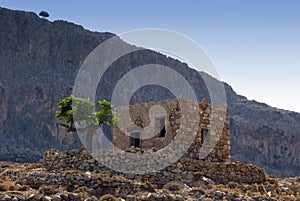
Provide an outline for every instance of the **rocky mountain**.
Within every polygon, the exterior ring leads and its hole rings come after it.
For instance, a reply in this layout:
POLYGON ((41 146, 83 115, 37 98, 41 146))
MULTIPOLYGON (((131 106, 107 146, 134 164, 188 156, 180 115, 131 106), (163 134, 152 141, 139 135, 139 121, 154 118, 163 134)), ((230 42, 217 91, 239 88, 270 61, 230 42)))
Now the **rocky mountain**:
MULTIPOLYGON (((81 65, 90 52, 101 43, 116 35, 108 33, 91 32, 78 25, 60 20, 52 22, 39 17, 35 13, 9 10, 4 8, 0 8, 0 134, 0 160, 19 161, 36 161, 40 159, 43 151, 51 148, 68 149, 79 147, 81 144, 76 136, 69 136, 64 129, 59 127, 58 123, 55 119, 56 104, 60 99, 71 94, 76 76, 81 65), (66 138, 70 140, 71 144, 63 143, 66 138)), ((231 128, 232 160, 252 163, 265 168, 267 172, 281 176, 300 175, 300 114, 293 112, 273 108, 265 104, 249 100, 245 97, 236 94, 228 84, 224 82, 231 120, 231 128)), ((196 71, 177 60, 147 49, 141 49, 120 58, 114 62, 106 73, 105 79, 101 80, 97 90, 99 98, 109 97, 117 81, 127 72, 135 67, 146 64, 160 64, 169 66, 184 76, 195 89, 199 100, 209 96, 206 87, 198 87, 204 85, 203 80, 196 71)), ((160 87, 154 85, 141 88, 134 95, 131 102, 135 103, 160 99, 173 98, 170 92, 160 87)), ((200 73, 216 85, 221 82, 204 73, 200 73)))

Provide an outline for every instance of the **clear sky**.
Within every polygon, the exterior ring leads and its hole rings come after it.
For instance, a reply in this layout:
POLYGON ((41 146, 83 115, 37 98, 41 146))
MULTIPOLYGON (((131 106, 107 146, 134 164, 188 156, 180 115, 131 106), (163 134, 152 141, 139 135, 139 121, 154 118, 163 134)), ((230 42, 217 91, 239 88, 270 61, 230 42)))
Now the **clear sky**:
POLYGON ((209 0, 180 1, 172 0, 126 0, 112 1, 89 0, 0 0, 0 6, 12 9, 31 11, 38 13, 42 10, 48 11, 50 15, 49 21, 61 19, 81 24, 88 29, 98 31, 107 31, 119 34, 133 29, 146 28, 160 28, 169 29, 183 34, 197 42, 210 56, 217 66, 221 79, 230 84, 236 92, 248 98, 263 102, 275 107, 300 112, 300 1, 294 0, 209 0))

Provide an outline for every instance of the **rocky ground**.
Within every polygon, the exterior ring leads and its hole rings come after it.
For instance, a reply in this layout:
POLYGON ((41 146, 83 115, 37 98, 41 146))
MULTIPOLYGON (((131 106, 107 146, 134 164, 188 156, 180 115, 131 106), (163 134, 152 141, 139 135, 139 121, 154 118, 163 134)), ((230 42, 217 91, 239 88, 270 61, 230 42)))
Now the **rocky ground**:
POLYGON ((0 201, 15 201, 36 200, 47 201, 96 200, 124 200, 128 201, 143 200, 191 200, 286 200, 296 200, 300 201, 300 177, 280 179, 275 177, 269 176, 265 182, 252 184, 233 182, 229 182, 225 184, 218 184, 209 178, 203 177, 199 178, 198 186, 192 187, 179 181, 173 181, 159 187, 146 181, 132 180, 124 177, 102 173, 93 173, 76 170, 54 171, 49 172, 43 165, 38 163, 24 164, 5 162, 0 162, 0 201))

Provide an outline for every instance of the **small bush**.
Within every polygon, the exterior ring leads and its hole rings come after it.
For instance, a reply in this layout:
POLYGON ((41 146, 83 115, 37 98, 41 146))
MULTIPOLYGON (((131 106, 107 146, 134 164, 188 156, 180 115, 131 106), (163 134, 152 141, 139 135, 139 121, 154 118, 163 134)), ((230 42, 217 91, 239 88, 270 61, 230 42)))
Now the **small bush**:
POLYGON ((256 183, 251 186, 251 191, 254 192, 260 192, 259 189, 259 185, 256 183))
POLYGON ((76 186, 74 191, 72 192, 77 193, 88 192, 89 191, 88 187, 84 186, 76 187, 78 186, 76 186))
POLYGON ((145 181, 143 184, 144 189, 150 192, 156 192, 156 190, 157 186, 148 181, 145 181))
POLYGON ((234 189, 226 187, 225 185, 221 184, 217 185, 215 185, 212 187, 212 191, 221 191, 227 193, 237 194, 241 194, 242 192, 242 190, 238 188, 234 188, 234 189))
POLYGON ((170 191, 178 191, 184 188, 184 185, 179 183, 176 183, 172 182, 174 183, 169 183, 165 184, 163 188, 166 189, 168 189, 170 191))
POLYGON ((43 18, 49 17, 49 13, 45 11, 41 11, 39 14, 39 16, 45 17, 43 18))
POLYGON ((4 182, 12 182, 12 179, 8 176, 4 176, 3 181, 4 182))
POLYGON ((265 182, 263 185, 267 192, 271 191, 272 192, 273 190, 274 192, 277 187, 274 183, 272 184, 269 182, 265 182))
POLYGON ((106 194, 100 197, 100 201, 118 201, 118 199, 114 196, 110 194, 106 194))
POLYGON ((111 177, 113 178, 111 179, 116 179, 120 181, 127 181, 128 179, 122 176, 116 175, 111 177))
POLYGON ((274 191, 271 192, 271 197, 275 197, 278 198, 280 196, 274 191))
POLYGON ((233 181, 229 182, 226 184, 227 187, 231 189, 235 189, 239 187, 239 184, 236 182, 231 182, 233 181))
POLYGON ((300 184, 295 184, 292 186, 292 190, 293 190, 295 195, 298 196, 296 195, 300 196, 300 184))
POLYGON ((257 192, 253 192, 249 190, 246 192, 246 195, 251 197, 258 196, 262 196, 261 193, 257 192))
POLYGON ((213 185, 212 188, 213 191, 222 189, 226 189, 226 186, 223 184, 216 184, 218 185, 213 185))
POLYGON ((89 191, 88 187, 85 186, 81 186, 81 187, 76 186, 74 191, 73 192, 77 194, 78 194, 85 199, 89 197, 89 191))
POLYGON ((18 190, 21 191, 29 191, 31 189, 30 186, 26 185, 21 185, 18 190))
POLYGON ((69 174, 76 175, 80 175, 84 176, 85 174, 85 173, 79 170, 66 170, 61 172, 64 174, 69 174))
POLYGON ((285 196, 281 196, 280 199, 281 200, 297 200, 297 198, 293 196, 287 195, 283 195, 285 196))
POLYGON ((18 191, 19 188, 15 183, 7 181, 0 184, 0 191, 18 191))
POLYGON ((271 176, 269 175, 266 182, 265 183, 272 185, 274 185, 277 189, 278 186, 278 182, 279 184, 280 179, 275 177, 276 176, 271 176))
POLYGON ((43 165, 39 163, 32 163, 30 164, 26 164, 25 169, 26 170, 41 169, 43 168, 43 165))
POLYGON ((197 178, 197 180, 206 175, 202 172, 200 171, 197 172, 194 172, 194 176, 196 180, 197 178))
POLYGON ((0 184, 0 191, 4 192, 2 191, 8 191, 8 187, 6 185, 0 184))
POLYGON ((39 193, 49 196, 50 195, 54 195, 57 191, 51 186, 43 186, 45 185, 42 186, 38 189, 39 193))
POLYGON ((93 173, 92 176, 97 178, 98 179, 102 180, 108 178, 109 176, 105 174, 101 173, 93 173))
POLYGON ((202 187, 194 187, 193 189, 192 187, 192 192, 193 192, 204 195, 205 194, 206 194, 205 188, 204 190, 202 187))
POLYGON ((75 186, 71 184, 67 184, 69 185, 66 185, 66 190, 69 192, 73 192, 75 190, 75 186))

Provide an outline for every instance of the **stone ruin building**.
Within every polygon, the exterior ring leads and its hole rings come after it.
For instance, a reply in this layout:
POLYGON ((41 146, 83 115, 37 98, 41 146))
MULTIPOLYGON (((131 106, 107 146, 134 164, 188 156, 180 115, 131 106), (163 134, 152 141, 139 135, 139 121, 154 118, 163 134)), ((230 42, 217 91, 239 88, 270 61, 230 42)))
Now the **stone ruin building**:
MULTIPOLYGON (((230 132, 228 110, 227 106, 220 106, 209 104, 206 98, 200 103, 179 98, 179 99, 166 100, 133 105, 128 107, 131 118, 134 122, 125 128, 126 135, 120 128, 119 124, 113 127, 113 138, 112 143, 122 151, 117 152, 115 157, 109 149, 108 153, 105 157, 95 158, 88 149, 82 148, 78 150, 71 150, 64 152, 60 152, 56 150, 52 150, 44 152, 43 165, 49 170, 77 170, 98 173, 104 172, 110 175, 116 175, 137 180, 150 182, 161 187, 170 182, 179 180, 192 186, 199 186, 199 175, 204 176, 213 180, 218 183, 225 183, 232 181, 250 183, 257 183, 266 181, 267 176, 263 169, 251 164, 236 162, 230 162, 230 132), (165 147, 177 136, 182 134, 179 128, 189 129, 190 122, 195 122, 195 117, 198 121, 193 131, 196 135, 192 137, 193 141, 186 153, 178 160, 160 169, 156 169, 153 173, 147 166, 143 174, 137 174, 136 168, 132 173, 131 167, 127 170, 128 165, 137 166, 138 171, 145 166, 135 164, 142 161, 138 157, 134 157, 130 163, 125 163, 125 169, 115 168, 115 165, 119 165, 118 159, 123 163, 125 159, 119 158, 128 151, 134 154, 134 150, 140 150, 138 155, 145 153, 152 153, 156 150, 157 155, 163 159, 156 162, 159 163, 166 159, 160 151, 164 152, 165 147), (200 159, 201 151, 206 149, 210 142, 213 138, 217 139, 216 143, 205 158, 200 159), (142 128, 145 128, 150 125, 154 127, 153 137, 144 139, 139 136, 145 134, 142 128), (165 113, 151 113, 151 109, 155 106, 164 108, 165 113), (189 113, 183 113, 186 108, 189 113), (217 130, 221 131, 219 137, 217 130), (186 118, 180 117, 187 114, 186 118)), ((120 183, 110 181, 109 185, 114 185, 119 188, 120 183)), ((144 161, 146 166, 148 161, 144 161)), ((154 168, 158 165, 154 163, 154 168)), ((184 136, 185 139, 190 136, 184 136)))
MULTIPOLYGON (((133 123, 125 125, 126 134, 120 129, 118 125, 113 127, 113 145, 125 151, 140 150, 154 150, 154 151, 162 149, 170 143, 180 132, 180 127, 189 128, 188 121, 192 122, 197 117, 188 114, 185 120, 182 118, 182 111, 180 107, 186 107, 190 109, 197 109, 197 112, 199 123, 195 131, 195 135, 193 142, 183 157, 197 160, 201 159, 216 162, 230 162, 230 128, 228 110, 228 106, 220 106, 209 104, 207 99, 203 99, 202 103, 187 100, 183 98, 166 100, 151 102, 141 104, 131 105, 129 107, 130 116, 133 123), (153 135, 149 138, 143 138, 143 128, 148 126, 153 127, 153 135), (164 108, 165 113, 151 114, 151 108, 154 106, 164 108), (209 155, 205 155, 205 158, 199 158, 199 156, 203 150, 209 151, 209 155), (209 150, 210 140, 216 139, 216 144, 209 150), (222 126, 215 127, 216 122, 222 126)), ((116 109, 122 113, 122 107, 116 109)))

